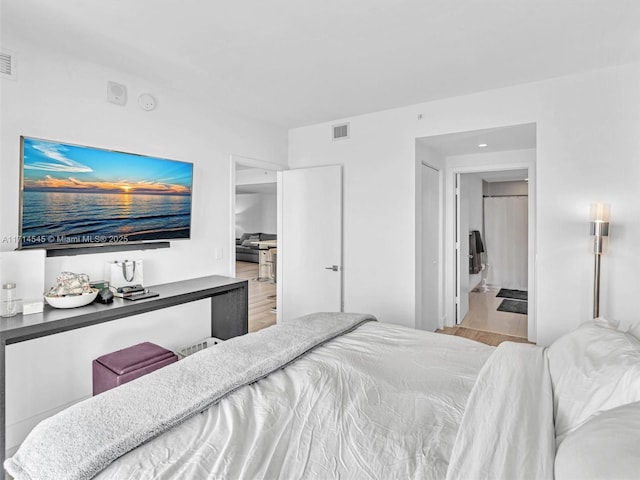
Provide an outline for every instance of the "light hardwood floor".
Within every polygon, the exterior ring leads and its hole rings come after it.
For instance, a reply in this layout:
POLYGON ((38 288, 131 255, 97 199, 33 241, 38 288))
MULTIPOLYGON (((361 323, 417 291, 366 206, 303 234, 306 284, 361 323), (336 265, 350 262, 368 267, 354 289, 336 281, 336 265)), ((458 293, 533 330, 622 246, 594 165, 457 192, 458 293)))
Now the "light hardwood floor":
MULTIPOLYGON (((271 281, 257 282, 258 264, 256 263, 237 261, 236 266, 236 277, 249 280, 249 332, 254 332, 267 327, 276 323, 276 315, 275 311, 276 301, 276 285, 271 281)), ((528 343, 526 339, 508 334, 491 332, 481 329, 469 328, 462 325, 453 328, 447 327, 436 332, 439 333, 460 336, 481 342, 492 346, 496 346, 504 341, 508 341, 528 343)), ((496 290, 492 295, 495 299, 496 290)), ((526 325, 525 327, 525 336, 526 338, 526 325)), ((504 312, 496 312, 501 314, 504 312)))
POLYGON ((439 333, 464 337, 492 346, 496 346, 505 341, 508 341, 520 343, 532 343, 525 338, 478 330, 458 326, 456 327, 446 327, 441 330, 437 330, 436 333, 439 333))
POLYGON ((469 311, 465 316, 459 327, 510 336, 522 338, 526 340, 528 328, 528 316, 521 314, 497 311, 497 308, 504 299, 496 296, 500 289, 492 288, 488 292, 476 291, 469 292, 469 311))
POLYGON ((258 273, 258 263, 238 261, 236 264, 236 277, 242 279, 247 279, 249 282, 249 287, 248 300, 249 304, 248 327, 249 332, 254 332, 272 325, 276 323, 276 284, 272 281, 257 281, 258 273))

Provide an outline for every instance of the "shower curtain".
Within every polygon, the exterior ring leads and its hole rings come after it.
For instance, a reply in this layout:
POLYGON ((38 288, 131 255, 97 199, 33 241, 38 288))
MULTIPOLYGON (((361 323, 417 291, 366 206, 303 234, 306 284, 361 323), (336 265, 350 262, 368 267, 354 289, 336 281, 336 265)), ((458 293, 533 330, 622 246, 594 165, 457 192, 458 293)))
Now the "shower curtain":
POLYGON ((508 196, 506 197, 484 197, 484 218, 487 279, 488 284, 510 289, 527 290, 528 268, 528 196, 508 196))

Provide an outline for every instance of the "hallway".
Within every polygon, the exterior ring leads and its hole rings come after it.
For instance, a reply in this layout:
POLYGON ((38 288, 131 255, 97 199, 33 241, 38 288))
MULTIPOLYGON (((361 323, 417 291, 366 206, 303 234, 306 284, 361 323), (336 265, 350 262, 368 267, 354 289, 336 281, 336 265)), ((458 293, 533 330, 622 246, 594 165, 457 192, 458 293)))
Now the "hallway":
POLYGON ((496 333, 518 337, 526 339, 528 328, 528 316, 523 314, 498 311, 498 307, 505 298, 496 297, 499 290, 498 288, 491 288, 486 293, 474 288, 469 294, 469 310, 462 322, 459 326, 471 329, 496 333))

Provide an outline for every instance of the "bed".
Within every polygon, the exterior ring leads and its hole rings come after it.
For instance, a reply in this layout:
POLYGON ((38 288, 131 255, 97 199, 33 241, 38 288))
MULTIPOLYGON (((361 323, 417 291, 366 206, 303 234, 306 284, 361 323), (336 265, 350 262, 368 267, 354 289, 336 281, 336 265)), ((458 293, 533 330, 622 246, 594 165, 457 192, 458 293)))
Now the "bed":
POLYGON ((605 320, 588 321, 547 348, 507 342, 496 348, 465 339, 380 323, 369 315, 324 313, 308 316, 228 341, 137 380, 77 404, 39 424, 4 467, 15 479, 302 479, 516 479, 639 478, 640 461, 640 342, 634 332, 622 332, 605 320))

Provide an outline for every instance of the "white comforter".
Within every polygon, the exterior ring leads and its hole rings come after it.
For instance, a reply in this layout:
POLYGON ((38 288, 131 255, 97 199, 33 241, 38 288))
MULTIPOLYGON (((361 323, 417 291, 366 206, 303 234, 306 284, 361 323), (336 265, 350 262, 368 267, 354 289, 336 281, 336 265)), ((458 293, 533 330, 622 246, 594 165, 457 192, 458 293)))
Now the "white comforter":
POLYGON ((302 478, 335 479, 445 479, 451 454, 467 400, 481 368, 495 349, 461 338, 433 334, 371 321, 347 335, 335 339, 264 379, 238 390, 208 410, 124 456, 98 475, 96 479, 298 479, 302 478))
POLYGON ((463 479, 467 480, 482 479, 552 480, 555 454, 555 435, 553 417, 553 399, 551 383, 545 350, 536 346, 506 342, 501 344, 484 365, 468 400, 450 461, 447 480, 463 479))

